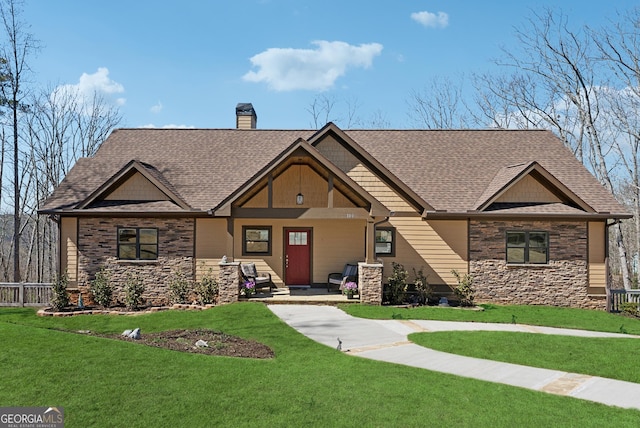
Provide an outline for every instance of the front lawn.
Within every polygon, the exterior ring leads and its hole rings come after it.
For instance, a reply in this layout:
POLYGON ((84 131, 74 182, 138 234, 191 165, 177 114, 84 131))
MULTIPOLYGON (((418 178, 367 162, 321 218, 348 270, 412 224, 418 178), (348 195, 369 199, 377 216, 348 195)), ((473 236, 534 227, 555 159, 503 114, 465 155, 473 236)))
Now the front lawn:
POLYGON ((622 315, 608 313, 604 311, 542 306, 522 306, 518 305, 506 306, 487 304, 480 305, 481 311, 468 309, 424 306, 412 308, 385 306, 349 305, 344 304, 339 308, 356 317, 375 319, 419 319, 500 323, 513 323, 589 330, 640 335, 640 319, 627 317, 622 315))
POLYGON ((238 303, 200 312, 173 311, 137 316, 82 316, 67 318, 38 318, 32 309, 0 309, 0 371, 2 379, 0 406, 64 406, 66 427, 107 426, 120 427, 177 426, 201 427, 222 426, 448 426, 634 426, 640 418, 640 412, 615 408, 589 402, 349 356, 305 338, 290 328, 259 303, 238 303), (256 360, 182 353, 73 332, 87 330, 103 333, 116 333, 139 326, 143 333, 176 329, 208 328, 266 343, 276 352, 272 360, 256 360))
POLYGON ((466 332, 450 331, 452 332, 422 333, 410 334, 409 339, 419 345, 445 352, 480 358, 596 376, 640 383, 640 370, 635 369, 635 356, 640 348, 640 339, 590 338, 529 333, 484 331, 466 332))

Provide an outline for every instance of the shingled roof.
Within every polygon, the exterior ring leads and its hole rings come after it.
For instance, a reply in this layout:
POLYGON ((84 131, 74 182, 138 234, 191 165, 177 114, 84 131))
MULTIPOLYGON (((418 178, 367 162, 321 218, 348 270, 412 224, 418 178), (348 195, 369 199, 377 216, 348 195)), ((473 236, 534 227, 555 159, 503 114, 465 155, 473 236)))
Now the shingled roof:
MULTIPOLYGON (((565 186, 572 194, 598 214, 614 218, 629 217, 628 213, 551 132, 531 130, 344 130, 345 134, 389 172, 390 178, 404 184, 429 205, 425 209, 451 213, 471 213, 476 211, 484 195, 489 195, 510 177, 517 175, 518 167, 506 172, 505 168, 516 165, 529 165, 534 162, 565 186)), ((212 129, 119 129, 112 133, 93 158, 79 160, 45 204, 41 212, 61 212, 74 209, 133 160, 149 166, 192 211, 206 211, 216 206, 250 179, 255 172, 265 167, 299 138, 308 140, 317 135, 316 130, 212 129)), ((535 208, 505 207, 512 213, 535 212, 535 208)), ((558 213, 568 215, 581 211, 558 206, 558 213)), ((552 206, 545 206, 542 211, 554 210, 552 206)))

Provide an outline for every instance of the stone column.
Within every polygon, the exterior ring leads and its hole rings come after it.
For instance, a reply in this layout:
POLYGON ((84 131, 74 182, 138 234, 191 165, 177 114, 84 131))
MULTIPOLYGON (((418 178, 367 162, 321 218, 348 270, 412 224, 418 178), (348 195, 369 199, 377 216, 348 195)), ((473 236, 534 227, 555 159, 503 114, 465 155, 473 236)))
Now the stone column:
POLYGON ((383 283, 383 264, 379 263, 367 263, 359 262, 358 267, 360 298, 361 303, 375 305, 382 305, 383 283))
POLYGON ((240 272, 240 262, 220 262, 219 265, 220 269, 218 283, 219 289, 218 304, 224 304, 237 302, 239 298, 241 273, 240 272))

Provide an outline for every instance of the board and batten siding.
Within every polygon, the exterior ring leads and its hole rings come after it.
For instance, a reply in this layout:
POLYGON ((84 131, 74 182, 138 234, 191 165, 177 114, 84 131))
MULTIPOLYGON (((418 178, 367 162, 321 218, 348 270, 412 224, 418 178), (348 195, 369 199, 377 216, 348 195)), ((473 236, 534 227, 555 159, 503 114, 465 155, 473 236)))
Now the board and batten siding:
POLYGON ((66 272, 70 285, 74 286, 77 284, 78 274, 78 249, 77 245, 78 233, 78 222, 76 217, 62 217, 60 221, 60 264, 62 273, 66 272))
POLYGON ((520 202, 527 203, 557 203, 562 201, 541 183, 533 177, 528 174, 511 187, 495 201, 499 203, 504 202, 509 202, 516 203, 520 202))
MULTIPOLYGON (((281 174, 274 178, 272 186, 272 208, 295 208, 328 207, 329 186, 325 178, 322 177, 315 171, 307 165, 292 165, 281 174), (304 196, 304 202, 301 206, 296 204, 296 195, 301 192, 304 196)), ((257 193, 242 205, 243 208, 264 208, 268 207, 268 189, 266 186, 257 193)), ((333 195, 333 207, 350 208, 355 206, 346 196, 337 189, 334 188, 333 195)))
POLYGON ((589 244, 588 248, 589 260, 588 269, 589 287, 588 294, 605 294, 607 281, 606 258, 606 230, 604 222, 588 222, 588 240, 589 244))
POLYGON ((104 200, 124 200, 147 201, 169 200, 169 198, 144 176, 138 172, 137 172, 106 196, 104 200))

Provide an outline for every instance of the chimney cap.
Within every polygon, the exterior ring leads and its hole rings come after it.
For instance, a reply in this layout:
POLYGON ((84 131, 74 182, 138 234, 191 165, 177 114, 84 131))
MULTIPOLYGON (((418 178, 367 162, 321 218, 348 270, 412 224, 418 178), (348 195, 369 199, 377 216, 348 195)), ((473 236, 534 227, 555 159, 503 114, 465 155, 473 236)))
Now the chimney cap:
POLYGON ((239 115, 256 115, 255 111, 253 107, 252 103, 238 103, 236 107, 236 114, 239 115))

